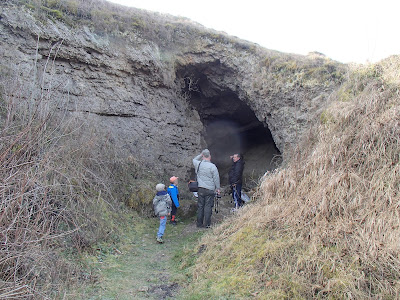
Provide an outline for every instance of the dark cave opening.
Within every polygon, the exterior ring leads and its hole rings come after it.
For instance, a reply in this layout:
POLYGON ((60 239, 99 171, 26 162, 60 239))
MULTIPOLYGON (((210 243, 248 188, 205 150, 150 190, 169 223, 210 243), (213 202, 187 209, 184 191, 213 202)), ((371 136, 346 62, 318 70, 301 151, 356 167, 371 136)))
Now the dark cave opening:
MULTIPOLYGON (((177 73, 179 78, 184 81, 184 86, 182 90, 191 105, 199 114, 205 129, 202 133, 207 148, 211 151, 212 160, 218 168, 220 175, 222 185, 228 185, 228 172, 232 163, 229 157, 235 153, 242 153, 245 161, 244 178, 244 185, 250 188, 254 186, 258 183, 258 179, 268 170, 275 169, 280 163, 280 153, 275 144, 270 131, 267 126, 258 120, 255 114, 249 106, 241 100, 235 92, 217 85, 208 77, 202 72, 192 69, 189 78, 187 69, 183 73, 177 73)), ((209 69, 208 74, 212 73, 209 69)))

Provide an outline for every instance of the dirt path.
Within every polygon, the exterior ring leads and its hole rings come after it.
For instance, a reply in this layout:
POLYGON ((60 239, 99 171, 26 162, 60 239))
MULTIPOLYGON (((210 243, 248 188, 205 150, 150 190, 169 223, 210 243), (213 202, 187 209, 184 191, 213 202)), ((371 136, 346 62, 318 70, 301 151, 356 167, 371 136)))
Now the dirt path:
MULTIPOLYGON (((75 299, 168 299, 177 298, 183 290, 188 278, 179 267, 175 257, 179 256, 185 248, 194 247, 203 234, 210 232, 210 229, 198 229, 195 224, 195 216, 187 220, 180 220, 176 226, 168 224, 165 232, 163 244, 159 244, 155 241, 159 222, 157 218, 138 220, 134 226, 134 230, 127 230, 126 235, 118 248, 109 249, 108 253, 101 252, 97 257, 97 261, 93 261, 93 266, 99 275, 95 284, 74 295, 75 299)), ((233 204, 230 203, 230 198, 226 196, 219 200, 219 213, 213 212, 212 221, 213 225, 220 223, 225 217, 229 215, 233 204)))

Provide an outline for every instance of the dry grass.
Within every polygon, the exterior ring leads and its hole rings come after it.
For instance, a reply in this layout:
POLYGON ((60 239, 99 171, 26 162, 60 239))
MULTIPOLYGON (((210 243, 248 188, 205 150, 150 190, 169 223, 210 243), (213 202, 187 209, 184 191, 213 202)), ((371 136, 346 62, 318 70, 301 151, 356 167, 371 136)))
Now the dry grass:
POLYGON ((155 41, 158 45, 167 49, 175 49, 178 44, 181 50, 188 46, 193 47, 193 42, 199 43, 199 47, 203 47, 201 40, 208 40, 215 41, 219 43, 228 43, 239 49, 253 51, 255 46, 254 44, 229 36, 225 33, 206 28, 202 25, 184 17, 180 17, 124 6, 110 2, 106 0, 9 0, 2 5, 16 5, 23 6, 31 11, 34 17, 40 21, 45 23, 51 20, 56 21, 60 21, 71 27, 77 27, 88 26, 94 32, 100 35, 110 35, 116 38, 121 38, 132 41, 139 42, 143 39, 150 41, 155 41), (199 37, 194 41, 193 37, 199 37))
POLYGON ((70 118, 66 118, 63 111, 53 107, 63 99, 52 99, 52 62, 49 58, 43 67, 36 62, 31 63, 38 68, 43 68, 42 73, 32 67, 31 80, 31 84, 21 83, 19 71, 8 70, 6 76, 1 76, 0 121, 0 240, 0 299, 31 299, 52 298, 69 283, 90 279, 91 275, 67 259, 61 252, 78 253, 84 249, 89 250, 99 241, 114 239, 118 231, 118 222, 123 222, 122 204, 114 198, 112 189, 114 185, 112 173, 116 171, 105 161, 97 158, 93 149, 98 140, 88 134, 82 136, 82 128, 70 118), (38 79, 35 74, 44 74, 38 79))
POLYGON ((400 66, 400 57, 393 57, 376 65, 353 68, 342 88, 332 98, 332 104, 321 117, 321 124, 307 136, 299 147, 293 151, 286 167, 265 175, 260 184, 256 203, 245 208, 237 219, 232 219, 216 229, 201 242, 207 249, 199 258, 194 271, 196 280, 192 291, 193 295, 199 295, 207 288, 207 297, 215 296, 269 299, 301 299, 318 298, 341 299, 389 299, 398 298, 400 294, 400 218, 399 214, 400 196, 400 85, 398 73, 400 66))

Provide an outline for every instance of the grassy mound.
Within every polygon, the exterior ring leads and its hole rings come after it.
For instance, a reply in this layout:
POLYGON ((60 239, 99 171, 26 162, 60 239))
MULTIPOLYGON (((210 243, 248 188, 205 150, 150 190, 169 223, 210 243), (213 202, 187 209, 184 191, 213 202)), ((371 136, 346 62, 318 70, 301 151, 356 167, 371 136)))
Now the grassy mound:
POLYGON ((354 68, 349 72, 348 79, 332 98, 331 105, 321 116, 319 124, 292 153, 286 167, 265 175, 259 187, 258 196, 254 204, 248 206, 237 216, 214 230, 213 234, 204 237, 198 249, 200 255, 194 267, 194 280, 189 298, 196 299, 222 297, 226 299, 254 297, 262 299, 307 299, 312 298, 347 299, 394 298, 399 296, 400 286, 400 248, 399 239, 400 167, 399 160, 400 138, 400 94, 399 83, 400 57, 392 57, 378 64, 354 68))

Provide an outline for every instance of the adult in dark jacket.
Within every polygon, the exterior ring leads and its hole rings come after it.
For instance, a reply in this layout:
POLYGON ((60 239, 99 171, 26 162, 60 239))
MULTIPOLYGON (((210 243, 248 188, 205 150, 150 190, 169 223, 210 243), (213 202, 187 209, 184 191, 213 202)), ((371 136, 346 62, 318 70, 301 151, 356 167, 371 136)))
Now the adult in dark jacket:
POLYGON ((242 155, 240 154, 235 154, 229 157, 232 160, 232 164, 231 168, 229 172, 229 180, 230 186, 232 190, 232 197, 234 201, 236 209, 243 205, 243 201, 241 199, 242 181, 244 166, 245 163, 242 155))

